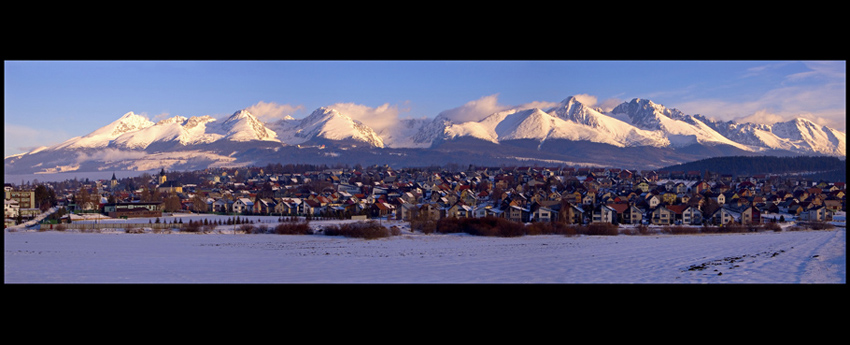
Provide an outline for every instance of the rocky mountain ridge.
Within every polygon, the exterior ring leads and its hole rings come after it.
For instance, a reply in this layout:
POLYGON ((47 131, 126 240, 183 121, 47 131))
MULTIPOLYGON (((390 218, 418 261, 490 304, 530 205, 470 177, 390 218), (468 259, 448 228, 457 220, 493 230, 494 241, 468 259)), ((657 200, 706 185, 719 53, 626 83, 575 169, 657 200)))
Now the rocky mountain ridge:
POLYGON ((441 115, 433 119, 400 120, 396 126, 387 128, 378 133, 365 124, 329 107, 319 108, 303 119, 288 118, 267 124, 245 110, 239 110, 221 122, 209 116, 175 117, 154 122, 131 112, 85 136, 70 139, 62 143, 5 159, 5 170, 20 173, 71 171, 83 169, 139 169, 143 166, 152 166, 196 168, 216 164, 247 165, 291 159, 323 159, 330 162, 358 163, 362 160, 407 165, 441 164, 453 158, 460 162, 474 160, 497 163, 503 161, 567 164, 608 164, 613 156, 627 164, 651 164, 666 165, 718 155, 818 155, 845 156, 846 134, 801 118, 771 125, 712 120, 702 115, 688 115, 644 99, 635 99, 621 104, 608 113, 586 106, 573 97, 569 97, 550 109, 512 109, 491 114, 479 121, 455 122, 441 115), (628 148, 642 153, 642 157, 634 157, 621 151, 628 148), (304 148, 316 148, 322 151, 305 155, 304 148), (605 158, 586 154, 604 152, 605 158), (456 152, 464 152, 465 157, 458 157, 456 152))

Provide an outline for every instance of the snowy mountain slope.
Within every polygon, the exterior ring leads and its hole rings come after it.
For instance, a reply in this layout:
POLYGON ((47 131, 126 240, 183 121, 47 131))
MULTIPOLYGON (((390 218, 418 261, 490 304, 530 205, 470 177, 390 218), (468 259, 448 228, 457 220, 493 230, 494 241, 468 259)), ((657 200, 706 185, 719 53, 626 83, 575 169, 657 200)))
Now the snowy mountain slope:
POLYGON ((98 148, 107 147, 115 139, 124 134, 143 129, 154 125, 155 124, 143 116, 134 114, 133 112, 128 112, 114 122, 100 128, 85 136, 72 138, 62 143, 50 147, 49 150, 91 148, 98 148))
POLYGON ((820 154, 846 156, 846 134, 831 128, 817 125, 810 121, 802 118, 773 124, 738 123, 731 121, 714 121, 700 115, 695 115, 695 117, 729 139, 743 144, 762 149, 774 149, 787 150, 807 154, 820 154))
POLYGON ((634 99, 606 112, 586 106, 572 96, 550 109, 515 109, 494 113, 478 121, 455 123, 441 113, 432 120, 425 118, 400 120, 378 132, 335 109, 322 107, 302 119, 286 118, 268 125, 245 110, 238 111, 222 121, 206 116, 185 117, 177 116, 154 123, 144 117, 131 112, 85 136, 73 138, 52 147, 42 147, 28 153, 5 157, 5 169, 20 172, 66 171, 112 167, 140 168, 160 164, 145 158, 156 157, 164 160, 170 152, 184 158, 183 151, 204 159, 172 159, 180 166, 209 166, 213 164, 249 164, 256 161, 274 162, 286 157, 319 162, 321 156, 338 162, 344 158, 354 163, 360 160, 386 161, 390 155, 398 158, 397 164, 422 164, 445 163, 450 160, 495 162, 491 157, 513 157, 517 159, 548 161, 579 161, 592 165, 603 160, 621 162, 628 159, 637 164, 673 164, 720 155, 757 154, 821 154, 845 156, 846 135, 842 132, 801 119, 771 125, 714 121, 700 115, 689 115, 643 99, 634 99), (328 150, 317 152, 302 149, 311 147, 322 151, 327 146, 328 150), (464 152, 457 156, 446 152, 464 152), (339 151, 346 151, 348 156, 341 156, 339 151))
POLYGON ((209 116, 187 118, 180 116, 176 116, 171 118, 162 120, 151 126, 136 131, 125 133, 112 141, 111 146, 132 149, 145 149, 155 143, 174 143, 182 145, 188 145, 213 142, 224 137, 224 135, 215 133, 207 133, 207 124, 215 124, 215 119, 209 116))
POLYGON ((846 155, 846 134, 837 131, 824 126, 820 126, 809 120, 800 118, 786 122, 776 123, 771 126, 771 132, 781 139, 785 139, 798 149, 827 154, 846 155))
POLYGON ((277 123, 276 133, 284 143, 292 145, 304 143, 310 140, 323 139, 336 141, 353 140, 380 148, 384 147, 383 139, 370 128, 362 123, 347 116, 332 108, 323 107, 316 110, 310 115, 296 123, 291 120, 277 123))
POLYGON ((748 151, 756 151, 752 147, 728 139, 698 119, 674 109, 669 109, 645 99, 636 99, 620 105, 611 110, 612 115, 622 118, 624 116, 631 120, 631 124, 638 128, 663 133, 667 138, 671 146, 680 147, 695 144, 724 144, 748 151))
POLYGON ((416 142, 415 136, 421 132, 424 127, 432 123, 433 119, 423 118, 417 119, 401 119, 393 126, 388 127, 375 134, 382 138, 383 142, 386 147, 401 148, 427 148, 432 144, 432 140, 426 140, 422 142, 416 142))
MULTIPOLYGON (((582 139, 597 142, 603 143, 606 137, 623 147, 642 146, 667 147, 671 141, 661 132, 644 129, 633 126, 619 118, 605 114, 598 110, 590 108, 581 103, 573 97, 568 97, 557 106, 549 111, 554 116, 571 122, 588 126, 595 132, 596 139, 582 139)), ((588 130, 582 127, 571 130, 561 129, 560 132, 567 132, 555 138, 576 140, 573 133, 577 131, 588 130)))
POLYGON ((220 124, 219 129, 224 139, 235 141, 249 141, 253 140, 278 141, 276 132, 266 127, 264 123, 245 110, 241 110, 236 112, 220 124))
POLYGON ((540 109, 535 108, 523 110, 511 110, 493 114, 478 122, 468 122, 460 124, 453 124, 446 129, 446 136, 450 139, 464 136, 468 136, 496 143, 506 140, 514 140, 529 139, 541 142, 550 139, 560 139, 576 141, 588 141, 607 144, 619 147, 632 146, 638 143, 654 146, 665 146, 666 142, 664 138, 653 133, 632 128, 618 120, 606 117, 598 113, 593 114, 585 113, 579 118, 567 116, 557 108, 553 111, 548 113, 540 109))

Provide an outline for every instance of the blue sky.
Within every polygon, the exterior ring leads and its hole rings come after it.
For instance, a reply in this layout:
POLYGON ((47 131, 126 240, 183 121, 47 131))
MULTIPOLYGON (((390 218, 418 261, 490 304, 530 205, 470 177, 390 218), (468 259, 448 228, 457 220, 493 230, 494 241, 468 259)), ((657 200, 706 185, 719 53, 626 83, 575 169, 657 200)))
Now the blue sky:
POLYGON ((153 121, 174 116, 210 116, 223 118, 241 109, 248 109, 262 119, 270 121, 285 115, 302 118, 322 106, 340 106, 363 122, 377 127, 394 119, 410 117, 434 117, 445 110, 470 109, 483 113, 526 104, 550 105, 573 95, 604 109, 635 98, 644 98, 688 114, 700 114, 717 119, 770 123, 801 116, 845 132, 846 61, 514 61, 55 61, 4 61, 5 117, 4 156, 59 143, 75 136, 82 136, 116 120, 127 112, 144 115, 153 121))

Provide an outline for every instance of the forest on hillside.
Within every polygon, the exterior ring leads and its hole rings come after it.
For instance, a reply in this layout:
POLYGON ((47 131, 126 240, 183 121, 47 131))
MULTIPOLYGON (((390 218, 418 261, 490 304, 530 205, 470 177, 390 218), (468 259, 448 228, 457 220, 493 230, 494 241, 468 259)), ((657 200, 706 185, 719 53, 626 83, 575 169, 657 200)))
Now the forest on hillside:
POLYGON ((702 172, 709 171, 715 173, 737 176, 744 176, 758 174, 789 175, 802 175, 813 180, 825 180, 835 182, 846 182, 846 160, 835 157, 819 156, 778 157, 774 156, 729 156, 727 157, 715 157, 666 167, 660 170, 673 171, 698 171, 702 172))

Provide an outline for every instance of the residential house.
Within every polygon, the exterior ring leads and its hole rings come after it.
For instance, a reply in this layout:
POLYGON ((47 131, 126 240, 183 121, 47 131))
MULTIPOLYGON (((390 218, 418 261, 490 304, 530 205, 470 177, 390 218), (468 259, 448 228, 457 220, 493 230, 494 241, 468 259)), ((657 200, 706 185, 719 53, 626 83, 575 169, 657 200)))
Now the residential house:
POLYGON ((545 206, 541 206, 536 208, 533 213, 533 217, 534 221, 539 222, 555 222, 558 220, 559 212, 561 204, 559 203, 545 206))
POLYGON ((694 185, 693 190, 695 193, 700 194, 711 191, 711 185, 709 184, 705 181, 701 181, 694 185))
POLYGON ((650 189, 650 184, 646 181, 642 181, 635 185, 636 190, 637 189, 640 190, 645 193, 649 191, 650 189))
POLYGON ((673 213, 673 217, 672 224, 685 224, 683 212, 689 206, 684 204, 678 204, 674 205, 666 205, 662 206, 669 210, 673 213))
POLYGON ((14 218, 18 216, 20 207, 18 201, 14 199, 5 199, 4 204, 5 218, 14 218))
POLYGON ((632 209, 630 204, 621 202, 616 203, 612 203, 607 205, 617 213, 614 218, 613 223, 618 224, 631 224, 631 211, 632 209))
POLYGON ((249 213, 253 212, 254 202, 249 198, 239 198, 235 200, 232 206, 232 211, 236 213, 249 213))
POLYGON ((800 212, 799 219, 803 221, 832 221, 832 212, 823 206, 816 206, 804 211, 800 212))
POLYGON ((600 204, 598 207, 594 207, 591 220, 592 223, 599 223, 597 222, 606 223, 614 223, 616 219, 617 212, 613 208, 606 204, 600 204))
POLYGON ((229 213, 233 211, 233 201, 230 200, 225 198, 222 198, 215 200, 212 205, 213 207, 213 212, 218 213, 229 213))
POLYGON ((701 210, 697 206, 693 206, 689 205, 682 212, 682 220, 683 224, 698 225, 702 224, 703 220, 703 215, 701 210))
POLYGON ((661 202, 666 204, 671 205, 675 204, 677 200, 677 194, 673 192, 665 192, 661 194, 661 202))
POLYGON ((254 202, 253 209, 252 213, 259 214, 270 214, 274 212, 276 204, 272 199, 262 198, 254 202))
POLYGON ((650 219, 652 224, 659 225, 668 225, 673 224, 675 217, 675 213, 666 207, 661 206, 654 208, 650 215, 650 219))
POLYGON ((843 208, 843 200, 837 199, 827 199, 823 201, 826 208, 834 213, 835 212, 841 211, 843 208))
POLYGON ((439 209, 436 204, 431 203, 427 203, 419 206, 415 214, 411 214, 411 216, 416 217, 421 217, 421 219, 428 219, 436 221, 440 219, 440 213, 439 209))
POLYGON ((657 195, 649 193, 648 192, 645 196, 644 194, 644 199, 648 207, 651 209, 657 208, 661 203, 662 200, 657 195))
POLYGON ((725 225, 731 223, 735 223, 739 222, 740 218, 740 213, 737 212, 728 207, 724 206, 719 208, 712 214, 710 218, 713 224, 718 225, 725 225))
POLYGON ((303 214, 308 215, 318 215, 323 213, 323 209, 321 205, 318 201, 310 199, 303 199, 302 202, 302 208, 301 210, 303 214))
POLYGON ((491 208, 492 208, 492 206, 487 204, 482 203, 475 206, 472 211, 472 217, 477 218, 487 217, 487 210, 491 208))
POLYGON ((381 201, 371 204, 369 210, 370 216, 373 217, 383 218, 391 215, 394 209, 393 206, 388 203, 381 201))
POLYGON ((744 208, 740 212, 741 216, 740 220, 741 224, 761 224, 761 211, 757 207, 753 206, 749 206, 744 208))
POLYGON ((521 206, 512 205, 506 209, 506 218, 512 221, 526 223, 524 222, 529 222, 531 217, 531 213, 529 209, 521 206))

